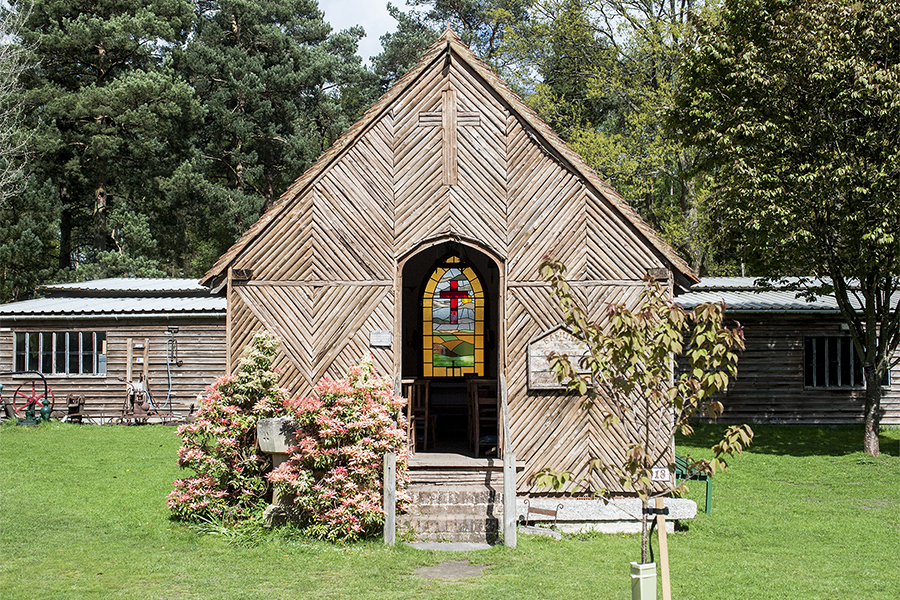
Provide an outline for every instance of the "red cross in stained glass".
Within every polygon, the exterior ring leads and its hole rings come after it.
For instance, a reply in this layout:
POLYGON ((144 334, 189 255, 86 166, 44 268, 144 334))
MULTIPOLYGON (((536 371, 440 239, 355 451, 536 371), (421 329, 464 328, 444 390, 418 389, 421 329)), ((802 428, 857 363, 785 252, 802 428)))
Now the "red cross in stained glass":
POLYGON ((450 308, 450 324, 458 324, 458 301, 461 299, 469 298, 469 292, 458 289, 458 280, 450 280, 450 289, 440 292, 440 299, 451 299, 450 308))

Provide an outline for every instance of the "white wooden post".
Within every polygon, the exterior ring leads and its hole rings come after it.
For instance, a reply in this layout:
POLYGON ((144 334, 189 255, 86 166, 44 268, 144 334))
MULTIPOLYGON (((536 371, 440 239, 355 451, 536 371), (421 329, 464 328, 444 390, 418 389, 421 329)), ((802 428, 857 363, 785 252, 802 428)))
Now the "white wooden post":
POLYGON ((384 544, 394 547, 396 538, 396 454, 388 452, 384 456, 384 468, 383 497, 385 517, 384 532, 384 544))
POLYGON ((516 513, 516 465, 515 454, 512 449, 508 410, 508 403, 505 376, 500 374, 500 389, 503 435, 503 527, 504 545, 511 548, 515 548, 517 544, 516 513))
POLYGON ((504 544, 506 547, 515 548, 517 544, 517 534, 516 523, 517 519, 516 510, 516 468, 515 453, 510 451, 504 452, 503 491, 503 518, 504 544))

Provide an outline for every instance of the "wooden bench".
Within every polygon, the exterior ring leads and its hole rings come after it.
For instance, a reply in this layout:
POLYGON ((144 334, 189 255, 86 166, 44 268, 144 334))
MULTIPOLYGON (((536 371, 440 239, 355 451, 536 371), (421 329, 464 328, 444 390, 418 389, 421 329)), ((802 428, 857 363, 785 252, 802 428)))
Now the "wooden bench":
POLYGON ((691 469, 687 459, 676 454, 675 461, 675 467, 676 484, 680 484, 684 481, 691 480, 704 481, 706 486, 705 511, 708 515, 711 511, 711 477, 705 473, 695 469, 691 469))

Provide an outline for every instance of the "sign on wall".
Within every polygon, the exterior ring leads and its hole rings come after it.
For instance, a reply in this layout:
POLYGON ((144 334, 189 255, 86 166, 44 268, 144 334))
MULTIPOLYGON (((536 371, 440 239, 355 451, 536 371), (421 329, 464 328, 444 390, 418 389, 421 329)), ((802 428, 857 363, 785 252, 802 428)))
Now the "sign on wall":
POLYGON ((564 390, 565 386, 560 384, 550 366, 550 362, 547 357, 551 352, 568 355, 570 361, 576 369, 583 373, 589 372, 578 368, 578 362, 580 358, 587 350, 587 345, 579 340, 563 326, 560 325, 534 338, 529 342, 527 354, 528 372, 528 389, 533 390, 564 390))
POLYGON ((370 347, 375 348, 390 348, 392 344, 392 332, 389 330, 374 330, 370 331, 369 338, 370 347))

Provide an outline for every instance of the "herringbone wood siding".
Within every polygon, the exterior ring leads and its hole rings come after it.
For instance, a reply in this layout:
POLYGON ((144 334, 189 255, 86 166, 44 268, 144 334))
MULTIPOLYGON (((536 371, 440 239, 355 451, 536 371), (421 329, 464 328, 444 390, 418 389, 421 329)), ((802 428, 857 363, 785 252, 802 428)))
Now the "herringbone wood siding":
MULTIPOLYGON (((539 468, 568 469, 582 476, 590 457, 616 461, 636 434, 626 423, 610 431, 601 430, 597 415, 579 410, 580 399, 558 392, 533 393, 527 390, 526 348, 531 339, 562 321, 537 270, 542 257, 551 252, 567 264, 577 297, 592 313, 599 314, 608 302, 634 303, 647 268, 667 265, 628 222, 521 117, 473 67, 448 50, 449 64, 442 59, 426 70, 302 191, 289 201, 294 204, 238 255, 233 266, 253 271, 250 282, 233 281, 230 300, 233 362, 256 328, 266 326, 282 338, 282 384, 293 395, 308 394, 321 376, 339 377, 364 354, 372 352, 380 372, 393 377, 395 358, 392 349, 369 349, 369 331, 396 330, 398 261, 420 243, 441 239, 469 239, 498 256, 506 286, 499 299, 510 412, 513 448, 527 466, 519 479, 519 490, 531 490, 530 478, 539 468), (448 105, 456 117, 455 135, 445 129, 448 105)), ((593 485, 614 485, 615 481, 594 476, 593 485)))

